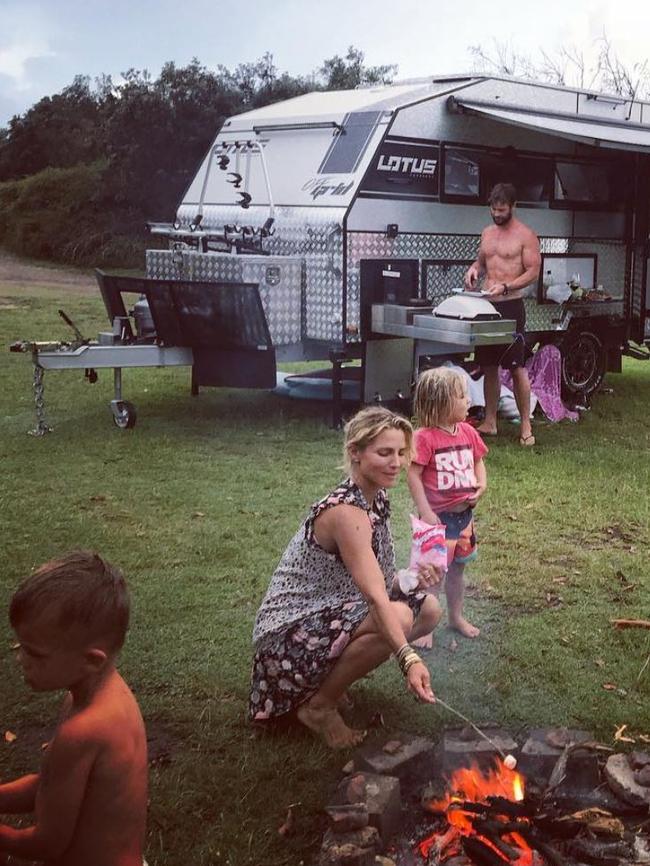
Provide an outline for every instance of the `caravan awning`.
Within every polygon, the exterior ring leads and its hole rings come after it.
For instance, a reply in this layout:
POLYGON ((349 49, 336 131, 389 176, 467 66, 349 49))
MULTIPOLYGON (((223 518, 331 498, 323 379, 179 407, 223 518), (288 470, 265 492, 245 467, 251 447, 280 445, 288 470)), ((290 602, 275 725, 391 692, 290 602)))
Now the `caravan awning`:
POLYGON ((526 106, 507 104, 497 101, 451 96, 448 101, 449 110, 453 112, 466 112, 487 117, 499 122, 520 126, 549 134, 578 141, 591 146, 646 152, 650 152, 650 125, 645 125, 634 122, 614 122, 599 118, 584 116, 574 113, 535 109, 526 106))

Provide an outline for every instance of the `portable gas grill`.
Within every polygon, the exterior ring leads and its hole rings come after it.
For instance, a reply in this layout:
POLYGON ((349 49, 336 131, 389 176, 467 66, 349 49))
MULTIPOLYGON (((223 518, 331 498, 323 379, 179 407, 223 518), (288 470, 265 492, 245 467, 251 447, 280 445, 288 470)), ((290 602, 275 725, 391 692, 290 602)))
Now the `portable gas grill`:
POLYGON ((403 306, 392 304, 376 304, 372 306, 372 329, 375 333, 409 338, 431 344, 441 344, 440 353, 431 345, 426 348, 428 354, 447 353, 452 344, 455 351, 471 351, 478 345, 507 344, 512 343, 516 326, 515 320, 503 319, 495 307, 485 298, 469 294, 450 296, 435 307, 403 306))
POLYGON ((413 383, 423 369, 443 363, 447 360, 457 360, 472 352, 480 345, 509 345, 515 337, 516 320, 503 319, 497 309, 487 299, 472 293, 459 293, 447 298, 437 305, 377 303, 372 305, 370 313, 370 334, 365 346, 365 373, 363 389, 364 402, 376 402, 398 398, 404 400, 411 390, 413 383))

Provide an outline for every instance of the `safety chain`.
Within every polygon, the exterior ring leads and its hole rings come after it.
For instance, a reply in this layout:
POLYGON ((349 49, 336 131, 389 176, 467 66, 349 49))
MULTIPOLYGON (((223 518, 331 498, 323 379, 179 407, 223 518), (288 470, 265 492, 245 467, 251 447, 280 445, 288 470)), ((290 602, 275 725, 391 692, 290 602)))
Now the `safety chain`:
POLYGON ((35 402, 37 424, 35 428, 29 431, 29 435, 40 437, 52 431, 53 428, 46 423, 45 418, 44 389, 43 379, 44 375, 44 369, 38 362, 36 354, 34 360, 34 370, 33 387, 35 402))

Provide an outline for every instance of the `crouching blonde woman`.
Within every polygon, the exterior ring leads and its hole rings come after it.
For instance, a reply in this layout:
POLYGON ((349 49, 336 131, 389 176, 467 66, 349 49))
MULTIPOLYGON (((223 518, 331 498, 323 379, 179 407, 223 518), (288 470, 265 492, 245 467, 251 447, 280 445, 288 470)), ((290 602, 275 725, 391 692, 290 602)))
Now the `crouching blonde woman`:
MULTIPOLYGON (((407 419, 380 406, 361 410, 345 426, 344 455, 349 477, 314 505, 284 552, 258 612, 253 635, 255 654, 253 662, 249 711, 251 720, 260 722, 291 713, 333 748, 357 746, 366 732, 347 727, 339 711, 349 686, 395 654, 408 688, 421 701, 434 702, 428 669, 408 643, 432 630, 440 620, 441 611, 435 596, 418 592, 405 597, 393 589, 395 562, 389 519, 390 510, 386 489, 393 487, 410 459, 413 430, 407 419)), ((441 575, 430 565, 420 571, 420 590, 439 583, 441 575)))

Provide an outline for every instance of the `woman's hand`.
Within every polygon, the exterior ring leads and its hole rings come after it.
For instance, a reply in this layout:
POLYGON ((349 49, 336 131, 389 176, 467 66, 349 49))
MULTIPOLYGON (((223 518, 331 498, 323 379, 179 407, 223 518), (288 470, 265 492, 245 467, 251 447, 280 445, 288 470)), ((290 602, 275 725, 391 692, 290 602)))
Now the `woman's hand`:
POLYGON ((429 671, 424 663, 420 661, 414 664, 409 668, 406 676, 407 688, 420 700, 427 703, 435 703, 435 697, 431 687, 429 671))
POLYGON ((418 589, 425 590, 437 587, 440 583, 444 575, 444 571, 432 564, 420 564, 418 567, 418 574, 419 582, 418 589))

